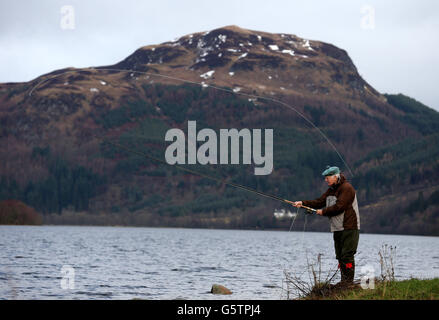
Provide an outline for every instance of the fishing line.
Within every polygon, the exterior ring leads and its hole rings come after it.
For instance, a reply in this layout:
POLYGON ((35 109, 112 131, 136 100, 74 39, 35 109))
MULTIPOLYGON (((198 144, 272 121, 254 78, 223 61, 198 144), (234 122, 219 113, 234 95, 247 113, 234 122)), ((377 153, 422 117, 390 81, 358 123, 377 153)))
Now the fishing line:
MULTIPOLYGON (((71 73, 78 73, 86 71, 87 69, 95 71, 111 71, 137 73, 170 79, 205 87, 209 87, 217 90, 251 98, 277 103, 293 111, 303 119, 321 135, 336 153, 345 166, 353 177, 354 175, 351 169, 330 139, 310 120, 292 106, 277 99, 257 95, 234 91, 226 88, 222 88, 217 86, 178 78, 161 74, 155 74, 143 71, 109 68, 86 68, 79 70, 72 70, 60 73, 45 79, 37 83, 29 92, 28 96, 31 97, 35 90, 44 83, 60 76, 71 73)), ((177 169, 205 178, 219 182, 219 183, 257 194, 264 197, 292 205, 292 202, 277 196, 262 192, 246 186, 227 181, 223 179, 215 177, 178 165, 172 165, 177 169)), ((92 135, 96 138, 104 142, 126 151, 164 164, 169 165, 166 161, 155 157, 143 152, 129 148, 120 144, 111 141, 105 138, 92 135)), ((308 250, 305 246, 304 236, 305 234, 307 223, 307 215, 305 212, 305 219, 302 234, 302 245, 304 248, 308 262, 308 250)), ((288 231, 290 232, 299 214, 299 207, 297 207, 297 211, 288 231)), ((314 212, 317 210, 307 207, 301 206, 308 211, 314 212)), ((337 270, 329 281, 334 277, 338 270, 337 270)))
MULTIPOLYGON (((302 244, 304 245, 305 243, 304 238, 306 229, 307 221, 307 216, 309 215, 305 214, 305 218, 304 225, 302 233, 302 244)), ((307 248, 306 251, 307 253, 307 248)))
POLYGON ((292 220, 292 222, 290 226, 289 231, 290 232, 298 215, 299 215, 299 207, 297 207, 297 210, 295 215, 292 220))
POLYGON ((179 81, 193 84, 198 86, 201 85, 205 87, 213 88, 217 90, 243 96, 277 103, 292 110, 296 113, 317 131, 321 135, 337 154, 340 159, 349 171, 352 177, 354 176, 352 171, 333 143, 331 141, 317 126, 300 112, 292 106, 277 99, 251 94, 240 92, 236 92, 230 89, 224 88, 209 84, 201 83, 184 79, 178 78, 172 76, 160 74, 154 74, 149 72, 132 70, 121 69, 113 68, 94 68, 86 68, 79 70, 72 70, 60 73, 48 78, 41 81, 34 86, 29 92, 29 96, 31 96, 34 90, 44 83, 65 74, 79 72, 83 72, 88 69, 95 71, 109 71, 126 72, 137 73, 165 78, 179 81))
MULTIPOLYGON (((201 85, 219 90, 224 92, 274 102, 280 104, 294 111, 295 112, 320 133, 334 150, 353 176, 352 171, 336 148, 329 139, 323 132, 301 113, 293 107, 277 99, 239 92, 235 92, 229 89, 206 84, 202 84, 197 82, 161 74, 157 74, 141 71, 112 68, 85 68, 94 71, 107 71, 126 72, 137 73, 171 79, 196 85, 201 85)), ((227 181, 223 179, 215 177, 175 164, 173 167, 201 177, 216 181, 220 183, 260 195, 261 196, 292 205, 293 202, 274 195, 268 194, 246 186, 227 181)), ((101 137, 94 135, 94 137, 102 141, 124 150, 150 159, 168 165, 168 163, 162 159, 157 158, 141 151, 135 150, 101 137)), ((82 69, 80 70, 72 70, 60 73, 39 82, 29 91, 29 96, 30 98, 35 90, 44 83, 65 74, 72 73, 78 73, 86 71, 82 69)), ((299 213, 299 208, 298 206, 296 215, 293 220, 289 230, 290 232, 299 213)), ((316 212, 316 210, 302 205, 307 211, 316 212)), ((305 214, 305 218, 304 231, 306 227, 306 218, 307 214, 305 214)))

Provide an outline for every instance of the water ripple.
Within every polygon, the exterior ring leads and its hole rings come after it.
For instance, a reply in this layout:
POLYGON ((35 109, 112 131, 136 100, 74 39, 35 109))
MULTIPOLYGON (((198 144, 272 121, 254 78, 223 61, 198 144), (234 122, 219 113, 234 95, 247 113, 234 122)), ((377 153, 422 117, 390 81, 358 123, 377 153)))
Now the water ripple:
MULTIPOLYGON (((336 263, 331 233, 319 233, 190 229, 44 226, 35 227, 25 226, 0 226, 0 299, 281 299, 285 270, 298 274, 308 281, 307 260, 312 261, 322 252, 323 273, 333 272, 336 263), (217 282, 227 287, 234 293, 229 296, 215 296, 210 293, 210 287, 217 282), (74 288, 63 288, 70 280, 69 276, 74 278, 74 288)), ((368 265, 374 268, 376 277, 380 274, 378 251, 385 244, 396 246, 395 273, 397 279, 439 277, 439 238, 362 234, 356 258, 360 278, 361 266, 368 265), (414 268, 421 263, 423 268, 414 268)))

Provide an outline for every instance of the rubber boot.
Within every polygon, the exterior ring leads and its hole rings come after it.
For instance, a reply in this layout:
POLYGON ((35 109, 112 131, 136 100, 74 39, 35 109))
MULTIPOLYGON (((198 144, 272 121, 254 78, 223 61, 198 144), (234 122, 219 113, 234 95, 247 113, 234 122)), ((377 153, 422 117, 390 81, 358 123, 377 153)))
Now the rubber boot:
POLYGON ((337 289, 343 289, 352 285, 353 283, 354 276, 355 270, 355 262, 349 263, 340 262, 339 265, 340 270, 341 274, 341 281, 336 284, 335 284, 334 288, 337 289))
POLYGON ((343 270, 341 261, 339 260, 337 261, 339 261, 337 269, 339 269, 341 274, 341 281, 335 284, 330 284, 329 287, 331 290, 335 290, 339 288, 341 283, 344 279, 345 278, 345 274, 343 270))
POLYGON ((352 263, 346 263, 345 266, 345 281, 347 285, 352 285, 353 283, 355 272, 355 262, 350 262, 352 263))

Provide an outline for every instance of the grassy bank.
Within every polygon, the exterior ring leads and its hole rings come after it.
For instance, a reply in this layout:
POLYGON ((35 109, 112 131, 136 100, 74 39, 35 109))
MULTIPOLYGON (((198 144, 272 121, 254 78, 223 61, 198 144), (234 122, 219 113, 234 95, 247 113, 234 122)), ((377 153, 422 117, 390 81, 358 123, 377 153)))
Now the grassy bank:
POLYGON ((382 282, 375 282, 375 289, 362 289, 359 285, 349 289, 335 291, 325 297, 320 297, 312 296, 305 298, 308 299, 343 300, 439 300, 439 278, 429 279, 425 280, 413 279, 400 281, 382 282))

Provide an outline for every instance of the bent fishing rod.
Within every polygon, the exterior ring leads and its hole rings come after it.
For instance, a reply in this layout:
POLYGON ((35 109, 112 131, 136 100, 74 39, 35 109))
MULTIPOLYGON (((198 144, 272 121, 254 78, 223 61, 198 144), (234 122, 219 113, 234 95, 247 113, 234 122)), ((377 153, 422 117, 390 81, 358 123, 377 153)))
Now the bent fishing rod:
MULTIPOLYGON (((262 192, 252 188, 239 184, 231 182, 212 176, 175 164, 173 166, 188 173, 212 180, 214 180, 220 183, 254 193, 267 198, 289 204, 290 205, 294 205, 294 202, 277 196, 262 192)), ((155 157, 143 152, 129 148, 118 143, 113 142, 105 138, 96 136, 94 134, 94 137, 117 148, 121 149, 140 156, 148 158, 160 163, 164 164, 169 165, 166 161, 155 157)), ((305 209, 310 213, 314 212, 314 213, 318 210, 302 205, 299 206, 305 209)))

